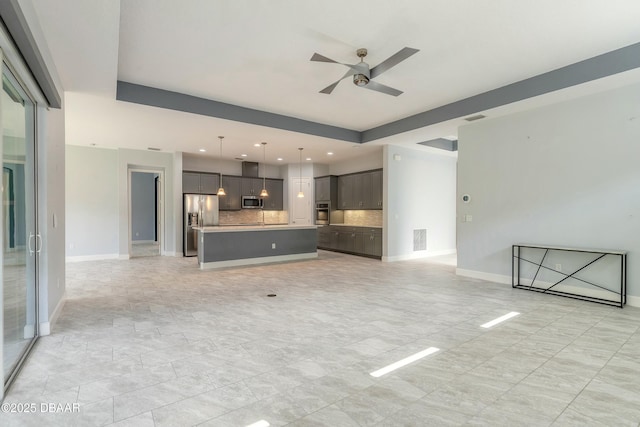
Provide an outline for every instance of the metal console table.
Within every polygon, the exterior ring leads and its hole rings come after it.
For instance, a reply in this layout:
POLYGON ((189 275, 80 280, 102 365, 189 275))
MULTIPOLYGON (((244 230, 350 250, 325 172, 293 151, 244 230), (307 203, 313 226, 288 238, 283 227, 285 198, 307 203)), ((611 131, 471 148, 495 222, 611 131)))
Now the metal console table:
POLYGON ((535 244, 514 244, 512 248, 512 287, 532 291, 551 294, 603 304, 615 306, 622 308, 626 302, 626 278, 627 252, 534 245, 535 244), (570 273, 562 272, 562 261, 568 261, 570 273))

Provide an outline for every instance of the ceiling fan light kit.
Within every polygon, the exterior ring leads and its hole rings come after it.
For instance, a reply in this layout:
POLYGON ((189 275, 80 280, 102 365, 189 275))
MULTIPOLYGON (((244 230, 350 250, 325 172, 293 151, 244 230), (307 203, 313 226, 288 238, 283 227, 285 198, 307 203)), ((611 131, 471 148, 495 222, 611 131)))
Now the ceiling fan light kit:
POLYGON ((314 62, 323 62, 340 64, 349 67, 349 69, 342 78, 321 90, 320 93, 331 94, 340 81, 352 75, 354 84, 359 87, 363 87, 372 90, 394 96, 398 96, 404 92, 373 81, 372 79, 400 63, 419 51, 418 49, 406 47, 376 66, 370 69, 369 64, 363 61, 367 54, 367 49, 363 48, 357 49, 356 54, 360 59, 360 62, 355 64, 348 64, 340 63, 317 53, 314 53, 310 60, 314 62))

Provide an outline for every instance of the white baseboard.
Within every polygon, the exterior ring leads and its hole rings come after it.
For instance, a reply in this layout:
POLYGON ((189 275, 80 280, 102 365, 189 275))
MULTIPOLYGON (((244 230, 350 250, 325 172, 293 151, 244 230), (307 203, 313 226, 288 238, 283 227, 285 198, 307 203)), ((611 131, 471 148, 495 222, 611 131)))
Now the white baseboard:
POLYGON ((93 261, 104 260, 121 259, 119 254, 98 254, 100 255, 95 255, 73 256, 67 256, 65 259, 67 263, 76 262, 93 261))
POLYGON ((130 254, 119 254, 117 257, 117 259, 122 260, 129 260, 131 258, 130 254))
MULTIPOLYGON (((457 268, 456 275, 472 278, 489 281, 494 283, 498 283, 512 285, 512 280, 511 276, 497 274, 457 268)), ((558 287, 557 290, 574 293, 596 298, 611 299, 612 294, 605 291, 595 289, 581 288, 576 286, 564 285, 562 287, 558 287)), ((640 297, 627 295, 627 305, 635 307, 640 307, 640 297)), ((540 284, 542 288, 550 286, 554 283, 546 282, 535 282, 540 284)), ((530 280, 521 278, 520 282, 526 286, 530 284, 530 280)))
POLYGON ((34 337, 35 335, 35 325, 33 324, 28 324, 24 326, 23 331, 23 338, 26 339, 30 339, 34 337))
POLYGON ((59 316, 66 301, 66 291, 62 296, 53 312, 49 317, 49 321, 45 322, 41 322, 39 325, 39 336, 45 336, 50 335, 52 326, 55 324, 59 316))
POLYGON ((630 306, 636 307, 640 307, 640 297, 627 295, 627 304, 630 306))
POLYGON ((507 284, 511 284, 512 282, 511 276, 497 274, 471 270, 456 268, 456 275, 477 279, 489 281, 497 283, 507 284))
POLYGON ((318 252, 311 252, 313 253, 308 253, 285 255, 242 259, 223 261, 201 263, 199 264, 201 269, 206 269, 230 267, 259 264, 290 261, 307 259, 318 258, 318 252))
POLYGON ((449 250, 431 251, 418 251, 407 254, 400 255, 394 256, 383 256, 382 259, 383 262, 392 262, 410 260, 428 258, 445 255, 450 255, 456 253, 456 249, 447 249, 449 250))
POLYGON ((162 251, 161 254, 163 256, 182 256, 182 252, 178 253, 173 251, 162 251))

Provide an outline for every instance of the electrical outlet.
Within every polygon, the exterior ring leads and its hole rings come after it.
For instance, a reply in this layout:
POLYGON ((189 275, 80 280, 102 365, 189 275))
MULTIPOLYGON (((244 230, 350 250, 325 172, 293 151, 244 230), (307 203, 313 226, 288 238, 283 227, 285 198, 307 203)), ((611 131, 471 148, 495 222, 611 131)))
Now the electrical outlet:
POLYGON ((75 246, 74 243, 70 243, 69 246, 70 249, 74 249, 75 246))
POLYGON ((276 249, 276 243, 272 243, 272 249, 276 249))
POLYGON ((559 272, 563 271, 562 270, 562 265, 558 263, 556 264, 555 265, 555 270, 559 272))

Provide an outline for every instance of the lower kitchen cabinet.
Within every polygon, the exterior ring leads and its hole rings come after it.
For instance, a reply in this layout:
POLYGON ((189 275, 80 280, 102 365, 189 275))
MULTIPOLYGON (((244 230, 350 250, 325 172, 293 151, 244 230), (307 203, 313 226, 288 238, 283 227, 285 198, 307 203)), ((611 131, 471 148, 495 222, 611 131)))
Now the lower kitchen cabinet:
POLYGON ((357 255, 370 257, 380 259, 382 256, 382 231, 380 228, 364 227, 340 226, 326 226, 318 228, 318 249, 332 250, 357 255))

